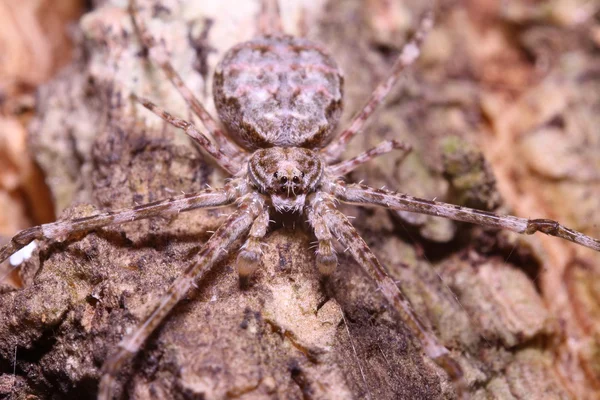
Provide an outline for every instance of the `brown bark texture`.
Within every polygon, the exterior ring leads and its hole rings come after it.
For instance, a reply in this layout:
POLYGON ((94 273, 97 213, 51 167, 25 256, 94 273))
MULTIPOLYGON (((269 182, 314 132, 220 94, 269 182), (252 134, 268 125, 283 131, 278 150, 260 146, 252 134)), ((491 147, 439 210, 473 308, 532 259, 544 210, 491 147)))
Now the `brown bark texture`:
MULTIPOLYGON (((595 237, 600 237, 600 24, 596 2, 568 0, 552 2, 468 0, 438 2, 436 23, 421 57, 345 153, 348 157, 390 138, 410 142, 415 150, 402 164, 393 152, 351 173, 349 180, 398 190, 413 195, 532 218, 549 217, 595 237)), ((240 288, 235 267, 235 250, 186 297, 120 374, 118 393, 122 398, 291 399, 453 399, 457 394, 443 371, 423 355, 419 345, 361 269, 340 248, 338 269, 328 281, 321 280, 314 264, 313 237, 302 221, 273 226, 267 236, 264 260, 247 287, 240 288)), ((416 215, 341 205, 362 236, 411 301, 416 312, 461 363, 472 399, 600 399, 600 255, 555 238, 529 237, 416 215)), ((43 169, 61 219, 92 215, 99 210, 116 210, 224 184, 226 177, 187 137, 130 100, 132 93, 149 98, 179 117, 192 118, 189 109, 163 74, 146 60, 122 0, 97 0, 78 24, 73 62, 37 92, 36 116, 30 128, 31 152, 43 169)), ((220 208, 111 226, 61 242, 43 242, 20 270, 24 287, 18 290, 3 286, 0 292, 0 397, 15 399, 95 398, 102 364, 122 337, 140 325, 154 304, 232 209, 220 208)), ((345 122, 356 112, 385 75, 427 5, 423 1, 346 0, 281 2, 284 27, 290 34, 305 35, 329 49, 345 73, 345 122)), ((202 1, 138 0, 141 16, 187 84, 215 116, 210 82, 216 64, 226 49, 255 35, 258 1, 202 1)))
MULTIPOLYGON (((50 222, 54 217, 51 201, 41 173, 36 166, 32 155, 28 153, 27 126, 33 115, 35 87, 49 80, 62 66, 70 63, 72 46, 68 36, 69 24, 73 24, 81 12, 82 6, 78 0, 27 0, 18 2, 4 1, 0 3, 0 106, 0 235, 10 236, 16 231, 37 223, 50 222)), ((1 267, 0 274, 4 274, 1 267)))

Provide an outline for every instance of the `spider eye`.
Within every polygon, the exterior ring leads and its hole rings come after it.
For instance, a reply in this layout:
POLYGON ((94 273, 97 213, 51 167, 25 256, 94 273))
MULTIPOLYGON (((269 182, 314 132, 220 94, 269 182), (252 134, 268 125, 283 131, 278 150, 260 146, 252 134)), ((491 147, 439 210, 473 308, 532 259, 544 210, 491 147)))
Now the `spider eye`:
POLYGON ((286 176, 282 176, 284 177, 281 177, 280 182, 284 184, 288 182, 288 178, 286 176))
POLYGON ((273 176, 276 180, 278 178, 278 174, 276 171, 273 175, 273 176))
POLYGON ((297 176, 294 176, 292 180, 294 184, 295 182, 296 184, 299 183, 300 180, 299 179, 297 176))

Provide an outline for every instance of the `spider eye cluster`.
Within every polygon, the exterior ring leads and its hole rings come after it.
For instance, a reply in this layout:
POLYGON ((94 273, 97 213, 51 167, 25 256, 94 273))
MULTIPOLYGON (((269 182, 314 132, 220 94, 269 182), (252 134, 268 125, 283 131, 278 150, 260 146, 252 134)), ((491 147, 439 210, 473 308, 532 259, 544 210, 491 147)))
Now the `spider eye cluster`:
POLYGON ((274 183, 273 181, 273 186, 278 186, 278 190, 282 193, 290 192, 292 195, 300 191, 301 191, 301 177, 305 177, 305 173, 300 171, 277 171, 273 173, 274 183))
POLYGON ((320 179, 323 169, 322 163, 316 154, 311 150, 300 148, 270 148, 259 150, 255 152, 249 162, 249 175, 263 193, 278 194, 284 195, 287 197, 294 197, 308 192, 313 189, 315 185, 320 179))
MULTIPOLYGON (((290 179, 285 175, 278 172, 273 173, 273 178, 277 180, 282 184, 287 184, 290 179)), ((304 178, 305 174, 304 172, 300 172, 300 178, 298 175, 293 175, 292 180, 291 178, 292 183, 297 184, 301 183, 300 182, 301 177, 304 178)))

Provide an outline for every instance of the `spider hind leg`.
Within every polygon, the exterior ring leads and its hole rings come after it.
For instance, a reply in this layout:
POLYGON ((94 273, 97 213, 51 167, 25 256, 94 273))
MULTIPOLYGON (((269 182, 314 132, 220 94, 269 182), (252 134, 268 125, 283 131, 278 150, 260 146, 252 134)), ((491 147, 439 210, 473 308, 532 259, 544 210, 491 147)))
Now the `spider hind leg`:
POLYGON ((262 36, 284 35, 278 0, 261 0, 261 9, 258 18, 258 33, 262 36))
POLYGON ((219 126, 206 109, 184 82, 170 62, 165 49, 160 46, 152 36, 143 22, 138 13, 138 9, 136 0, 129 0, 129 7, 128 11, 131 16, 132 22, 136 33, 143 46, 147 51, 150 58, 163 72, 182 96, 192 111, 196 114, 210 134, 215 140, 224 154, 229 157, 236 159, 241 158, 245 152, 231 140, 219 126))
POLYGON ((353 118, 350 123, 348 128, 343 131, 326 147, 321 151, 327 162, 332 162, 338 159, 352 138, 358 134, 363 128, 368 119, 372 116, 375 111, 385 100, 391 90, 400 78, 405 70, 413 64, 420 55, 421 47, 428 33, 433 28, 433 12, 427 12, 423 17, 417 30, 410 41, 405 44, 399 54, 387 77, 375 89, 363 107, 353 118))
POLYGON ((335 176, 342 176, 351 172, 363 164, 387 153, 397 149, 403 151, 400 160, 401 163, 412 150, 412 145, 395 140, 389 140, 383 142, 372 148, 348 160, 329 166, 328 171, 335 176))

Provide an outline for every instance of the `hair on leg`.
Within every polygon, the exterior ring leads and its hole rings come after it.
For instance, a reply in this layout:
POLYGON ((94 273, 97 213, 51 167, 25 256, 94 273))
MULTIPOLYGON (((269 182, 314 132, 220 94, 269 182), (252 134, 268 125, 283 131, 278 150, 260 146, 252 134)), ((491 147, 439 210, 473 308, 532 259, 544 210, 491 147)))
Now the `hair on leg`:
POLYGON ((428 33, 432 28, 434 17, 432 12, 426 12, 420 23, 412 39, 404 45, 399 54, 386 79, 377 86, 364 106, 353 118, 348 128, 343 131, 327 146, 321 151, 327 162, 332 162, 338 159, 351 139, 360 132, 366 122, 376 109, 385 99, 404 71, 417 59, 420 54, 422 44, 428 33))
MULTIPOLYGON (((318 241, 318 247, 316 253, 316 264, 319 271, 323 276, 330 276, 335 271, 338 262, 333 245, 333 237, 327 225, 320 214, 318 214, 312 206, 306 208, 306 214, 310 225, 318 241)), ((309 202, 312 203, 312 196, 309 202)))
POLYGON ((87 232, 100 227, 124 223, 156 216, 174 214, 200 208, 224 206, 233 203, 235 199, 246 193, 246 189, 242 185, 241 180, 237 179, 230 182, 220 189, 207 189, 196 193, 179 196, 118 211, 110 211, 86 217, 54 222, 33 227, 23 230, 13 237, 9 243, 0 248, 0 262, 2 262, 14 253, 34 240, 49 239, 63 239, 78 233, 87 232))
POLYGON ((264 200, 261 195, 250 193, 242 200, 238 209, 220 226, 212 237, 207 241, 198 254, 196 259, 171 285, 163 296, 157 303, 149 317, 119 343, 118 351, 106 360, 102 369, 102 375, 98 397, 99 400, 112 400, 112 391, 119 371, 122 365, 132 359, 140 349, 148 337, 161 323, 175 306, 186 294, 195 281, 201 280, 205 274, 228 254, 223 249, 230 250, 233 243, 247 232, 264 208, 264 200))
POLYGON ((185 84, 180 76, 171 64, 166 53, 165 49, 156 44, 155 40, 148 31, 145 25, 139 17, 137 8, 137 4, 135 0, 129 0, 129 10, 135 30, 143 46, 147 49, 150 59, 161 68, 163 72, 179 92, 189 106, 202 122, 204 126, 215 140, 224 154, 235 159, 246 152, 238 146, 221 130, 216 122, 208 112, 201 102, 197 99, 193 93, 185 84))
POLYGON ((334 176, 343 176, 351 172, 361 165, 375 158, 397 149, 402 150, 403 154, 402 155, 401 162, 412 150, 412 145, 395 140, 389 140, 383 142, 372 148, 348 160, 332 165, 327 168, 329 173, 334 176))
POLYGON ((254 221, 249 233, 248 238, 240 250, 236 261, 236 265, 240 280, 243 281, 249 277, 258 267, 263 253, 261 240, 263 239, 267 232, 269 221, 269 212, 266 206, 254 221))
POLYGON ((219 165, 225 170, 231 174, 234 175, 239 172, 242 167, 242 164, 236 160, 228 156, 210 141, 206 135, 201 132, 191 123, 180 118, 175 117, 165 110, 159 107, 147 99, 135 97, 142 105, 167 122, 176 127, 182 129, 185 133, 196 141, 208 154, 212 156, 219 165))
POLYGON ((449 219, 508 230, 522 234, 531 234, 538 232, 568 240, 600 252, 600 241, 584 234, 566 227, 553 220, 545 219, 529 219, 483 211, 446 203, 422 199, 384 189, 375 189, 365 185, 353 184, 348 185, 338 180, 330 189, 332 194, 339 200, 354 204, 380 206, 392 209, 443 217, 449 219))
POLYGON ((323 192, 318 192, 311 199, 311 204, 317 215, 324 223, 342 245, 346 247, 355 260, 375 282, 384 297, 420 341, 423 349, 427 355, 446 371, 449 376, 456 384, 459 394, 464 391, 463 372, 459 364, 450 354, 446 347, 439 343, 434 333, 427 328, 416 316, 408 300, 393 280, 387 273, 365 242, 356 231, 345 215, 336 209, 333 196, 323 192))

